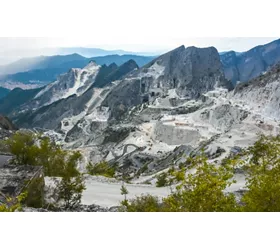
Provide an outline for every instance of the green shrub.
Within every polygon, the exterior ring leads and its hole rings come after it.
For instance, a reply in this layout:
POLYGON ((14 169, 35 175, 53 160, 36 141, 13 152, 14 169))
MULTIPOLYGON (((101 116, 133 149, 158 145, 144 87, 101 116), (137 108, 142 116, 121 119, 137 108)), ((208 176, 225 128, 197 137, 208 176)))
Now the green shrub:
MULTIPOLYGON (((162 211, 162 206, 160 203, 159 198, 155 197, 151 195, 142 195, 138 197, 129 201, 125 200, 121 202, 121 205, 125 208, 124 211, 131 212, 158 212, 162 211)), ((123 211, 122 207, 119 211, 123 211)))
POLYGON ((94 165, 91 163, 88 164, 86 168, 88 173, 88 174, 93 175, 99 175, 104 176, 109 178, 113 178, 115 175, 115 166, 109 166, 108 162, 104 161, 101 162, 94 165))
POLYGON ((157 181, 156 182, 156 186, 159 187, 163 187, 168 185, 169 184, 168 181, 167 176, 168 178, 168 173, 164 172, 165 173, 162 173, 156 176, 157 181))
POLYGON ((59 201, 63 201, 64 203, 63 207, 66 209, 75 209, 81 202, 82 194, 85 189, 84 179, 82 175, 80 174, 74 177, 68 176, 67 175, 63 176, 62 180, 58 182, 57 186, 58 198, 59 201))

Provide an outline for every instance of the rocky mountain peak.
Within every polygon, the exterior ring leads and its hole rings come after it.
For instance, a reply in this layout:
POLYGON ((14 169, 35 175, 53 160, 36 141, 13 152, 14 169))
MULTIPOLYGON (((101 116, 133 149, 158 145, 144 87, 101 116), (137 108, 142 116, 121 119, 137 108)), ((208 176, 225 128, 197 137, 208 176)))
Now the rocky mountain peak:
POLYGON ((174 89, 179 97, 191 99, 196 99, 202 94, 217 87, 224 87, 228 89, 232 89, 230 82, 225 79, 218 52, 214 47, 205 48, 187 47, 181 46, 171 51, 162 55, 140 69, 125 76, 121 83, 108 94, 102 105, 111 107, 113 117, 125 112, 131 107, 153 99, 157 96, 167 95, 168 90, 174 89), (117 112, 118 106, 121 110, 117 112))
POLYGON ((135 68, 138 69, 139 67, 136 62, 132 59, 129 60, 122 65, 123 66, 135 69, 135 68))
POLYGON ((112 63, 108 66, 109 68, 114 70, 118 68, 117 64, 116 63, 112 63))
POLYGON ((94 60, 90 60, 90 62, 82 69, 87 69, 85 70, 90 69, 93 67, 98 67, 98 65, 94 60))

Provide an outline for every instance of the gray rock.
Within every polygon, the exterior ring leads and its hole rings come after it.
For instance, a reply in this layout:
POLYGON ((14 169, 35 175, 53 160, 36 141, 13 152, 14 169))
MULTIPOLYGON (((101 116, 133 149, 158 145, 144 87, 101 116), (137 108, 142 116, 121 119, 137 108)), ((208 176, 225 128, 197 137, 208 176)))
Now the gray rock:
POLYGON ((225 79, 218 53, 214 47, 206 48, 186 47, 182 46, 157 58, 147 65, 128 75, 108 94, 102 104, 109 107, 111 111, 111 118, 119 119, 132 107, 151 100, 158 95, 164 95, 170 89, 176 89, 177 95, 190 99, 197 99, 204 93, 217 87, 224 87, 232 90, 232 84, 225 79))
POLYGON ((220 56, 223 66, 226 78, 232 81, 233 84, 235 84, 239 81, 242 82, 246 82, 251 79, 258 76, 263 72, 268 70, 272 66, 279 62, 280 62, 280 39, 279 39, 272 42, 262 46, 258 46, 246 52, 237 55, 234 51, 232 51, 225 53, 220 56))
MULTIPOLYGON (((30 166, 28 165, 24 166, 4 164, 0 166, 0 192, 6 196, 11 197, 15 197, 19 195, 22 191, 32 185, 33 181, 39 180, 43 183, 36 183, 36 187, 41 189, 39 190, 34 190, 28 193, 27 202, 32 201, 32 195, 36 192, 43 194, 44 190, 44 180, 43 176, 44 176, 42 167, 30 166)), ((0 199, 5 202, 3 195, 0 195, 0 199)), ((43 199, 43 196, 40 197, 43 199)))

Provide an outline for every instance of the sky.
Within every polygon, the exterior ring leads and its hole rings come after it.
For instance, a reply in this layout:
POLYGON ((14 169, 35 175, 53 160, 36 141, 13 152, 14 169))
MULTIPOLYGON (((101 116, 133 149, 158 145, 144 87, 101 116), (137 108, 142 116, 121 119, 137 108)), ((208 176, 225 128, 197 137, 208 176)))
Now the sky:
POLYGON ((166 52, 182 45, 188 46, 205 47, 213 46, 217 48, 219 52, 233 50, 239 52, 246 51, 258 45, 262 45, 277 39, 277 37, 199 37, 173 36, 161 38, 160 36, 149 37, 149 39, 134 39, 130 38, 129 40, 124 37, 119 36, 112 39, 105 33, 97 40, 96 36, 92 37, 80 37, 82 36, 60 38, 50 37, 0 37, 0 64, 4 64, 25 57, 44 55, 56 54, 56 48, 61 47, 79 47, 100 48, 108 50, 117 50, 121 49, 126 51, 139 52, 155 54, 160 54, 166 52), (52 48, 51 53, 48 48, 52 48))

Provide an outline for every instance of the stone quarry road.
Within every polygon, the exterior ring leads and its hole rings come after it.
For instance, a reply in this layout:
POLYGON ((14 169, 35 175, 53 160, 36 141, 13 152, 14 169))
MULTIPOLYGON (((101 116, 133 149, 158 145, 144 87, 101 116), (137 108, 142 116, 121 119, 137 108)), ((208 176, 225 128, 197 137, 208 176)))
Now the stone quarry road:
MULTIPOLYGON (((97 204, 101 206, 107 207, 116 206, 120 205, 120 201, 124 200, 124 196, 121 193, 120 189, 121 187, 121 183, 106 183, 100 182, 96 180, 86 180, 86 189, 83 193, 82 200, 82 204, 90 205, 91 204, 97 204)), ((166 197, 171 191, 169 187, 162 187, 160 188, 152 186, 146 185, 139 185, 127 184, 125 185, 129 192, 127 196, 128 199, 135 198, 135 196, 139 196, 142 194, 146 194, 148 193, 160 197, 166 197)))

